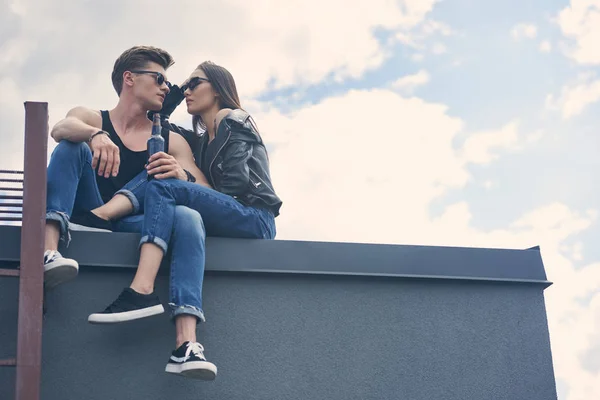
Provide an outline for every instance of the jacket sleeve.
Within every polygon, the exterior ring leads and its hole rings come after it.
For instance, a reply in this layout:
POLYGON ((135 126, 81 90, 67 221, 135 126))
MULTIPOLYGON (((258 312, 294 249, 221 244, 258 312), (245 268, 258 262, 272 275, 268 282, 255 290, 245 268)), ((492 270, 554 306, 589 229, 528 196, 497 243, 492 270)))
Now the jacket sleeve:
POLYGON ((222 193, 234 196, 238 196, 247 192, 250 178, 250 172, 248 162, 252 156, 253 148, 253 144, 240 140, 235 140, 229 142, 224 150, 222 166, 222 176, 219 189, 222 193))

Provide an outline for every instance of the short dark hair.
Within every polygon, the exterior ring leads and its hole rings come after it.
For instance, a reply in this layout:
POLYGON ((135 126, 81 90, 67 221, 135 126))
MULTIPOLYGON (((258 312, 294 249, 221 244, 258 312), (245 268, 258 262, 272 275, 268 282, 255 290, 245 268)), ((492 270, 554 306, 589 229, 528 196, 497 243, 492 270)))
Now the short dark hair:
POLYGON ((115 62, 112 74, 112 80, 113 86, 119 96, 120 96, 123 84, 123 73, 128 70, 145 68, 149 62, 154 62, 162 66, 165 70, 169 67, 174 64, 173 58, 169 53, 162 49, 150 46, 135 46, 127 50, 126 50, 119 56, 115 62))

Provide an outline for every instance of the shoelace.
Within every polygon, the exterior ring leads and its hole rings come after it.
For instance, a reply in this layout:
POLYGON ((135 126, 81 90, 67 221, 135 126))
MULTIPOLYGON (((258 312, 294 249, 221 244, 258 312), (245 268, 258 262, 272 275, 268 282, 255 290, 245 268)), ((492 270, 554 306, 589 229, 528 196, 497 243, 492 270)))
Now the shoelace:
POLYGON ((189 343, 186 350, 185 357, 186 361, 188 359, 191 353, 192 353, 199 358, 205 360, 205 358, 203 354, 204 349, 202 345, 200 343, 194 342, 196 343, 189 343))
POLYGON ((44 255, 44 264, 46 264, 53 261, 60 256, 60 254, 59 252, 54 250, 50 250, 47 254, 44 255))
POLYGON ((122 302, 123 302, 124 292, 121 292, 115 301, 113 301, 107 308, 106 306, 105 312, 118 312, 123 311, 121 307, 117 306, 122 302))

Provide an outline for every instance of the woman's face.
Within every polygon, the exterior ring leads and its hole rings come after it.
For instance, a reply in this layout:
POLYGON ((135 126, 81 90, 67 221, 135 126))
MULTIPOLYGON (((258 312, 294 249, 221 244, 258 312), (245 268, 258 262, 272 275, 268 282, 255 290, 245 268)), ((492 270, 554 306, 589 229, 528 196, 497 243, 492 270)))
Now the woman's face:
POLYGON ((188 114, 199 115, 208 110, 218 105, 218 96, 205 74, 201 69, 196 69, 189 77, 182 86, 182 87, 186 101, 188 114))

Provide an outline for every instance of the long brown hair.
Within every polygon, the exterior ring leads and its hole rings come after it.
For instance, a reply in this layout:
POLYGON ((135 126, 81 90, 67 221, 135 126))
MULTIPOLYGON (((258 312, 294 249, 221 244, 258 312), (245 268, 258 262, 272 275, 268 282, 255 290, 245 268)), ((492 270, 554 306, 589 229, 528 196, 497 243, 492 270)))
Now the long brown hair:
MULTIPOLYGON (((240 102, 239 97, 234 79, 231 73, 225 68, 210 61, 205 61, 196 68, 202 70, 219 96, 219 108, 242 109, 240 102)), ((206 131, 206 126, 205 122, 200 115, 194 115, 192 121, 194 130, 197 134, 201 130, 206 131)))

